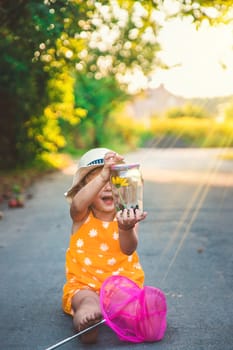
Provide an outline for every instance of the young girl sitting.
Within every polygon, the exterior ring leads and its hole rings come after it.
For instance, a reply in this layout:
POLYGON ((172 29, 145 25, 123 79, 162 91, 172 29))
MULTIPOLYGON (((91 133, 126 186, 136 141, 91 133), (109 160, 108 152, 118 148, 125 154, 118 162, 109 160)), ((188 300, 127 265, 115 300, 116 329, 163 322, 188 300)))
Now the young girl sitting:
MULTIPOLYGON (((138 242, 136 227, 138 222, 146 218, 146 213, 139 210, 125 209, 116 213, 110 182, 110 173, 112 165, 123 162, 123 157, 112 151, 105 148, 96 148, 87 152, 81 157, 77 171, 74 177, 72 188, 65 194, 71 203, 70 212, 72 220, 72 229, 69 248, 66 253, 66 282, 63 289, 63 308, 65 312, 73 316, 73 322, 75 330, 80 331, 102 320, 99 298, 99 292, 102 284, 107 277, 114 275, 120 275, 128 277, 142 288, 144 281, 144 274, 136 250, 138 242)), ((81 340, 85 343, 94 343, 97 339, 97 328, 81 336, 81 340)))

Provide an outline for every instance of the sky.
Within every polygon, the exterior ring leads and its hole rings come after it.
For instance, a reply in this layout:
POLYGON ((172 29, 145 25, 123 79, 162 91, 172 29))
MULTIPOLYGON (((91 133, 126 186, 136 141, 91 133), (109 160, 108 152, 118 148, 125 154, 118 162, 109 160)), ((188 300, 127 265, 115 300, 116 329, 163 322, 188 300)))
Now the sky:
POLYGON ((157 70, 151 79, 150 87, 155 88, 163 83, 166 89, 175 94, 186 97, 209 97, 233 95, 233 24, 227 26, 222 24, 217 27, 210 27, 206 22, 197 31, 195 27, 188 19, 175 19, 165 23, 160 34, 160 40, 163 50, 160 54, 160 56, 166 64, 174 67, 169 70, 161 71, 157 70))
MULTIPOLYGON (((189 98, 196 97, 207 97, 226 96, 233 95, 233 22, 227 25, 222 24, 210 26, 206 20, 202 22, 201 26, 197 29, 192 22, 193 18, 189 16, 181 18, 175 17, 179 10, 180 2, 173 0, 164 0, 163 11, 155 10, 152 14, 156 22, 162 26, 157 38, 163 50, 157 54, 165 64, 172 68, 163 71, 156 68, 153 74, 151 74, 149 87, 155 88, 162 84, 172 93, 181 96, 189 98)), ((148 81, 141 71, 136 67, 133 71, 129 70, 125 75, 118 77, 119 81, 127 84, 129 92, 133 94, 148 88, 148 81)), ((115 42, 116 38, 119 34, 114 28, 109 28, 101 23, 95 23, 99 27, 99 31, 95 31, 91 45, 101 50, 115 42)), ((128 16, 127 11, 121 8, 114 3, 117 18, 124 24, 127 20, 128 16)), ((140 2, 135 2, 135 12, 139 17, 142 16, 145 10, 140 4, 140 2)), ((104 61, 99 60, 98 64, 104 69, 111 64, 111 59, 104 57, 104 61)), ((109 19, 109 8, 100 4, 101 8, 101 14, 109 19)), ((216 9, 210 7, 207 14, 214 19, 216 16, 216 9)), ((226 19, 233 18, 233 9, 225 15, 226 19)), ((138 19, 135 14, 135 21, 138 19)))

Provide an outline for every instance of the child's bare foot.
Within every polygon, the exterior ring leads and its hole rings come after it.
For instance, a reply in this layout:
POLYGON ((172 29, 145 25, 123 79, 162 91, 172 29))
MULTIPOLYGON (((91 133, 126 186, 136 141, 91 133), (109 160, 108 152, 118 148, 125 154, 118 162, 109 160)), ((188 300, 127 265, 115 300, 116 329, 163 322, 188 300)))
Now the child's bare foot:
MULTIPOLYGON (((77 331, 81 331, 99 322, 102 318, 99 301, 99 296, 95 292, 88 290, 81 290, 73 297, 72 304, 74 311, 74 315, 73 320, 74 326, 77 331)), ((95 328, 89 331, 81 336, 81 341, 86 344, 96 343, 98 335, 98 330, 99 329, 95 328)))
MULTIPOLYGON (((86 344, 92 344, 97 342, 98 334, 98 329, 97 327, 93 329, 89 331, 88 331, 80 336, 81 341, 86 344)), ((98 313, 99 314, 95 313, 97 314, 93 315, 90 317, 86 315, 85 317, 84 315, 85 320, 82 321, 84 321, 83 324, 80 324, 80 331, 83 330, 87 329, 89 327, 97 323, 102 319, 102 315, 98 313)))

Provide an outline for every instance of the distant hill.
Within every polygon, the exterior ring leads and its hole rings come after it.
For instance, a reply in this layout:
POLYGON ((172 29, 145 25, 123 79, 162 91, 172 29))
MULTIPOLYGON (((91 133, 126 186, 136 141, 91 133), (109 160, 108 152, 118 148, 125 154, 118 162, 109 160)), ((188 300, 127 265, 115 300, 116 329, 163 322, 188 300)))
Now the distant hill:
POLYGON ((188 103, 195 105, 202 106, 208 113, 215 115, 219 113, 220 107, 225 105, 233 101, 233 96, 220 97, 210 98, 196 98, 188 99, 181 96, 177 96, 171 93, 165 89, 164 85, 160 85, 158 88, 145 90, 144 92, 135 96, 132 101, 128 103, 126 108, 127 114, 137 119, 145 119, 149 118, 154 115, 161 115, 169 109, 173 107, 181 107, 188 103))

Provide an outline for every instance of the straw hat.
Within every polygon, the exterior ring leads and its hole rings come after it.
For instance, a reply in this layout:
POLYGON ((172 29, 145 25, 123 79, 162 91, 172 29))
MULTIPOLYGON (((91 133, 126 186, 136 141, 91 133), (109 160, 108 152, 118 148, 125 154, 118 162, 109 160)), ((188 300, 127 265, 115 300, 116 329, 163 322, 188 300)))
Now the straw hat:
POLYGON ((78 165, 78 167, 74 175, 72 185, 65 194, 65 196, 69 202, 71 202, 73 195, 73 191, 74 187, 78 186, 87 174, 96 168, 101 167, 104 165, 104 157, 107 152, 112 152, 112 150, 105 148, 94 148, 85 153, 80 159, 78 165))

